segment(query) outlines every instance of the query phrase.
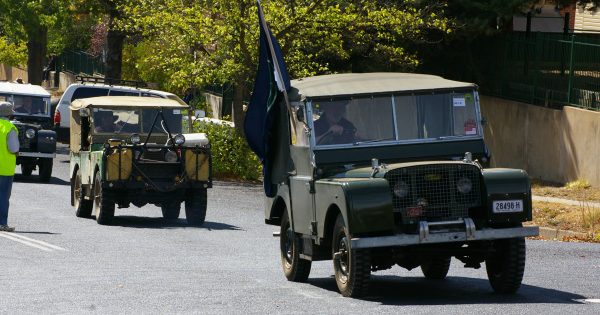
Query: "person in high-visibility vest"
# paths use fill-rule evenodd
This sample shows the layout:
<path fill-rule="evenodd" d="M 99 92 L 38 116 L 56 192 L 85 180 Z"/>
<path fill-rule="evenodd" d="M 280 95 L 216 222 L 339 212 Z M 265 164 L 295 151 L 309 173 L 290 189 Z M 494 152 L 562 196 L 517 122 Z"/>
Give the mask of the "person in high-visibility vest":
<path fill-rule="evenodd" d="M 16 155 L 19 150 L 18 131 L 16 127 L 11 123 L 8 117 L 14 113 L 12 104 L 8 102 L 0 102 L 0 231 L 13 232 L 14 228 L 7 225 L 9 202 L 16 165 Z"/>

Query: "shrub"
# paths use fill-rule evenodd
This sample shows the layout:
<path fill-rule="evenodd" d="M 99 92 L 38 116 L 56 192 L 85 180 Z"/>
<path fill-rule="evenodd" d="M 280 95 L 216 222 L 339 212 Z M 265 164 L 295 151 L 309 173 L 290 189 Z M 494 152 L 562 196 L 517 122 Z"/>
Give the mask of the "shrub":
<path fill-rule="evenodd" d="M 591 187 L 591 186 L 587 180 L 582 179 L 578 179 L 578 180 L 570 182 L 565 185 L 565 188 L 573 190 L 587 189 Z"/>
<path fill-rule="evenodd" d="M 260 162 L 256 155 L 251 150 L 244 139 L 236 133 L 235 128 L 227 125 L 221 125 L 213 123 L 206 123 L 198 124 L 196 121 L 195 126 L 198 131 L 206 133 L 211 145 L 213 172 L 214 178 L 225 179 L 258 180 L 262 173 L 262 167 Z"/>

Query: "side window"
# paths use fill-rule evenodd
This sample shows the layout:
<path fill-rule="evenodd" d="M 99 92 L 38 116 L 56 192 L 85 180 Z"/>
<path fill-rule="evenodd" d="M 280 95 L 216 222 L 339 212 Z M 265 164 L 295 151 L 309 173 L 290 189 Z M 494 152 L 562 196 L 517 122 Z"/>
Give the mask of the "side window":
<path fill-rule="evenodd" d="M 139 92 L 129 91 L 110 90 L 108 94 L 110 96 L 138 96 L 140 95 Z"/>
<path fill-rule="evenodd" d="M 108 94 L 108 89 L 103 88 L 81 87 L 80 87 L 75 90 L 71 99 L 71 102 L 78 99 L 86 98 L 103 96 L 107 96 Z"/>

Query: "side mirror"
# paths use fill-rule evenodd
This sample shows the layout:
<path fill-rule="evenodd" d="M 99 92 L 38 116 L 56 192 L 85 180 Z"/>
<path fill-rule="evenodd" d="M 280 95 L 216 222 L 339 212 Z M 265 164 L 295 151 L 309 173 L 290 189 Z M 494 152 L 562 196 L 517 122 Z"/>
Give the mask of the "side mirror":
<path fill-rule="evenodd" d="M 205 115 L 205 111 L 201 110 L 195 110 L 194 113 L 195 119 L 204 118 L 206 114 Z"/>
<path fill-rule="evenodd" d="M 90 113 L 89 108 L 81 108 L 80 107 L 79 112 L 80 117 L 89 117 L 90 115 Z"/>
<path fill-rule="evenodd" d="M 484 117 L 482 117 L 481 121 L 480 121 L 482 126 L 485 126 L 487 123 L 487 119 Z"/>
<path fill-rule="evenodd" d="M 299 122 L 305 122 L 304 108 L 302 106 L 298 106 L 296 110 L 296 116 Z"/>

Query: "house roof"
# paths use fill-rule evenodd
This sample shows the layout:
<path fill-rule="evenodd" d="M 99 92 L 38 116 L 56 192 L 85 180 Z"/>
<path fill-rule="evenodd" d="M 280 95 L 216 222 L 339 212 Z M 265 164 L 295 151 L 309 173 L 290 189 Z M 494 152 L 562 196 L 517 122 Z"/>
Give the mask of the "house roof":
<path fill-rule="evenodd" d="M 441 77 L 432 75 L 408 73 L 347 73 L 345 74 L 338 74 L 317 76 L 294 80 L 291 81 L 291 89 L 289 96 L 291 100 L 303 100 L 307 98 L 312 98 L 338 96 L 345 96 L 365 94 L 413 92 L 455 89 L 476 88 L 476 84 L 449 80 L 445 79 Z"/>

